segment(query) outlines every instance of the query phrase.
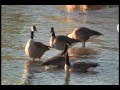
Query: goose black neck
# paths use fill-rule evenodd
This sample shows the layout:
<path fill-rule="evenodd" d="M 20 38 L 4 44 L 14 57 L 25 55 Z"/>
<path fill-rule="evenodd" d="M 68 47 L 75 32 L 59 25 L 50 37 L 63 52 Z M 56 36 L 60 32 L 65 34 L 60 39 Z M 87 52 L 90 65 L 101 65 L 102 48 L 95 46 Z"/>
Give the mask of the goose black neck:
<path fill-rule="evenodd" d="M 34 31 L 31 31 L 31 39 L 33 39 L 34 35 Z"/>
<path fill-rule="evenodd" d="M 53 30 L 52 35 L 52 37 L 55 37 L 55 32 Z"/>
<path fill-rule="evenodd" d="M 55 37 L 55 34 L 53 26 L 51 29 L 52 37 Z"/>
<path fill-rule="evenodd" d="M 66 43 L 65 46 L 65 51 L 64 49 L 65 55 L 65 64 L 69 66 L 70 66 L 69 58 L 68 51 L 68 47 Z"/>
<path fill-rule="evenodd" d="M 68 50 L 65 55 L 65 64 L 69 66 L 70 66 L 69 56 L 68 55 Z"/>

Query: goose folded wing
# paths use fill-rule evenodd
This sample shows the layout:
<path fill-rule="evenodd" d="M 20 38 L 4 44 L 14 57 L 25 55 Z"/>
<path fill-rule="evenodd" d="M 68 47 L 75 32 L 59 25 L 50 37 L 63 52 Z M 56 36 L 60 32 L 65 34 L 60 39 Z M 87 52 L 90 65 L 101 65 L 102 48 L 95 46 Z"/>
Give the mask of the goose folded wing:
<path fill-rule="evenodd" d="M 76 39 L 72 39 L 68 37 L 63 35 L 60 35 L 56 37 L 57 40 L 63 42 L 71 44 L 70 45 L 74 43 L 81 42 L 81 41 Z"/>
<path fill-rule="evenodd" d="M 49 46 L 42 44 L 44 43 L 38 42 L 34 42 L 37 48 L 40 48 L 49 47 Z"/>

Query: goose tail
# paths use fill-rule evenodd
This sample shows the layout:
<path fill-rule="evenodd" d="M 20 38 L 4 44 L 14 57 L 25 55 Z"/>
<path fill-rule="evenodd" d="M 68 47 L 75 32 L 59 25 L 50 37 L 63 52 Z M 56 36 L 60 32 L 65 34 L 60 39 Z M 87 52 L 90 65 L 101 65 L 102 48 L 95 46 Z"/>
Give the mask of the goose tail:
<path fill-rule="evenodd" d="M 99 32 L 96 33 L 99 35 L 105 36 L 101 33 Z"/>

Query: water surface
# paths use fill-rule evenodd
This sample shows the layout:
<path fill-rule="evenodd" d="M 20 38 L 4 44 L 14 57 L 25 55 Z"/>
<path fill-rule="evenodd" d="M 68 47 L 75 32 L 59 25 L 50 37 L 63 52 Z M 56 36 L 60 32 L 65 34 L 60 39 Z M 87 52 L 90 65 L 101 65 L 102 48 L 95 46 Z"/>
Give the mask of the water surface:
<path fill-rule="evenodd" d="M 89 9 L 84 12 L 79 10 L 75 9 L 71 11 L 68 10 L 65 5 L 2 5 L 1 11 L 1 16 L 2 22 L 1 20 L 2 27 L 1 42 L 2 60 L 1 67 L 2 71 L 1 78 L 2 85 L 16 85 L 20 84 L 39 85 L 63 85 L 67 84 L 74 85 L 118 85 L 119 83 L 119 66 L 119 62 L 118 64 L 119 58 L 119 45 L 118 40 L 119 38 L 117 30 L 116 30 L 119 18 L 119 6 L 109 7 L 106 6 L 100 9 L 95 10 Z M 75 28 L 84 26 L 100 32 L 104 34 L 104 36 L 101 36 L 91 42 L 87 42 L 86 47 L 90 50 L 86 54 L 82 55 L 80 51 L 81 49 L 79 48 L 83 45 L 80 43 L 78 43 L 72 47 L 73 48 L 69 50 L 70 55 L 75 61 L 96 62 L 100 64 L 100 66 L 95 69 L 94 72 L 82 73 L 70 73 L 70 75 L 66 75 L 64 71 L 64 70 L 61 69 L 49 71 L 42 71 L 40 67 L 38 66 L 34 66 L 39 69 L 37 70 L 39 71 L 30 71 L 32 67 L 32 66 L 27 65 L 25 64 L 31 60 L 31 59 L 26 56 L 24 52 L 24 50 L 26 43 L 30 36 L 30 28 L 34 25 L 35 25 L 38 31 L 35 35 L 35 40 L 43 43 L 47 45 L 49 45 L 50 32 L 50 28 L 53 27 L 55 28 L 56 35 L 60 35 L 61 34 L 65 35 L 69 33 Z M 42 57 L 41 60 L 45 61 L 50 58 L 55 56 L 61 52 L 52 48 L 51 50 L 46 52 Z"/>

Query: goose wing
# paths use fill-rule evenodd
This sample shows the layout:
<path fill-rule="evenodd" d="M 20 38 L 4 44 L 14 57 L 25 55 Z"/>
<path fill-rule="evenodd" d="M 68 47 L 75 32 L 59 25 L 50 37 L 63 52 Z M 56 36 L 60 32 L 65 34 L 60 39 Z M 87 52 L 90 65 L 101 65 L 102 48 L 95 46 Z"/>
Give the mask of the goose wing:
<path fill-rule="evenodd" d="M 49 65 L 58 65 L 59 68 L 64 68 L 64 66 L 65 58 L 63 56 L 59 55 L 55 56 L 51 58 L 44 62 L 43 62 L 42 66 Z"/>
<path fill-rule="evenodd" d="M 83 62 L 76 62 L 78 63 L 74 63 L 73 66 L 75 68 L 87 69 L 92 67 L 96 67 L 100 65 L 98 63 L 90 62 L 89 63 Z"/>
<path fill-rule="evenodd" d="M 80 27 L 82 28 L 79 28 L 80 33 L 81 31 L 81 35 L 83 33 L 84 34 L 88 34 L 89 36 L 96 35 L 103 35 L 103 34 L 99 32 L 85 27 Z"/>
<path fill-rule="evenodd" d="M 46 48 L 50 47 L 40 42 L 34 42 L 36 47 L 39 48 L 45 48 L 46 46 Z"/>
<path fill-rule="evenodd" d="M 60 35 L 56 37 L 56 41 L 57 39 L 58 41 L 67 43 L 72 44 L 77 42 L 81 42 L 79 40 L 73 39 L 63 35 Z"/>

